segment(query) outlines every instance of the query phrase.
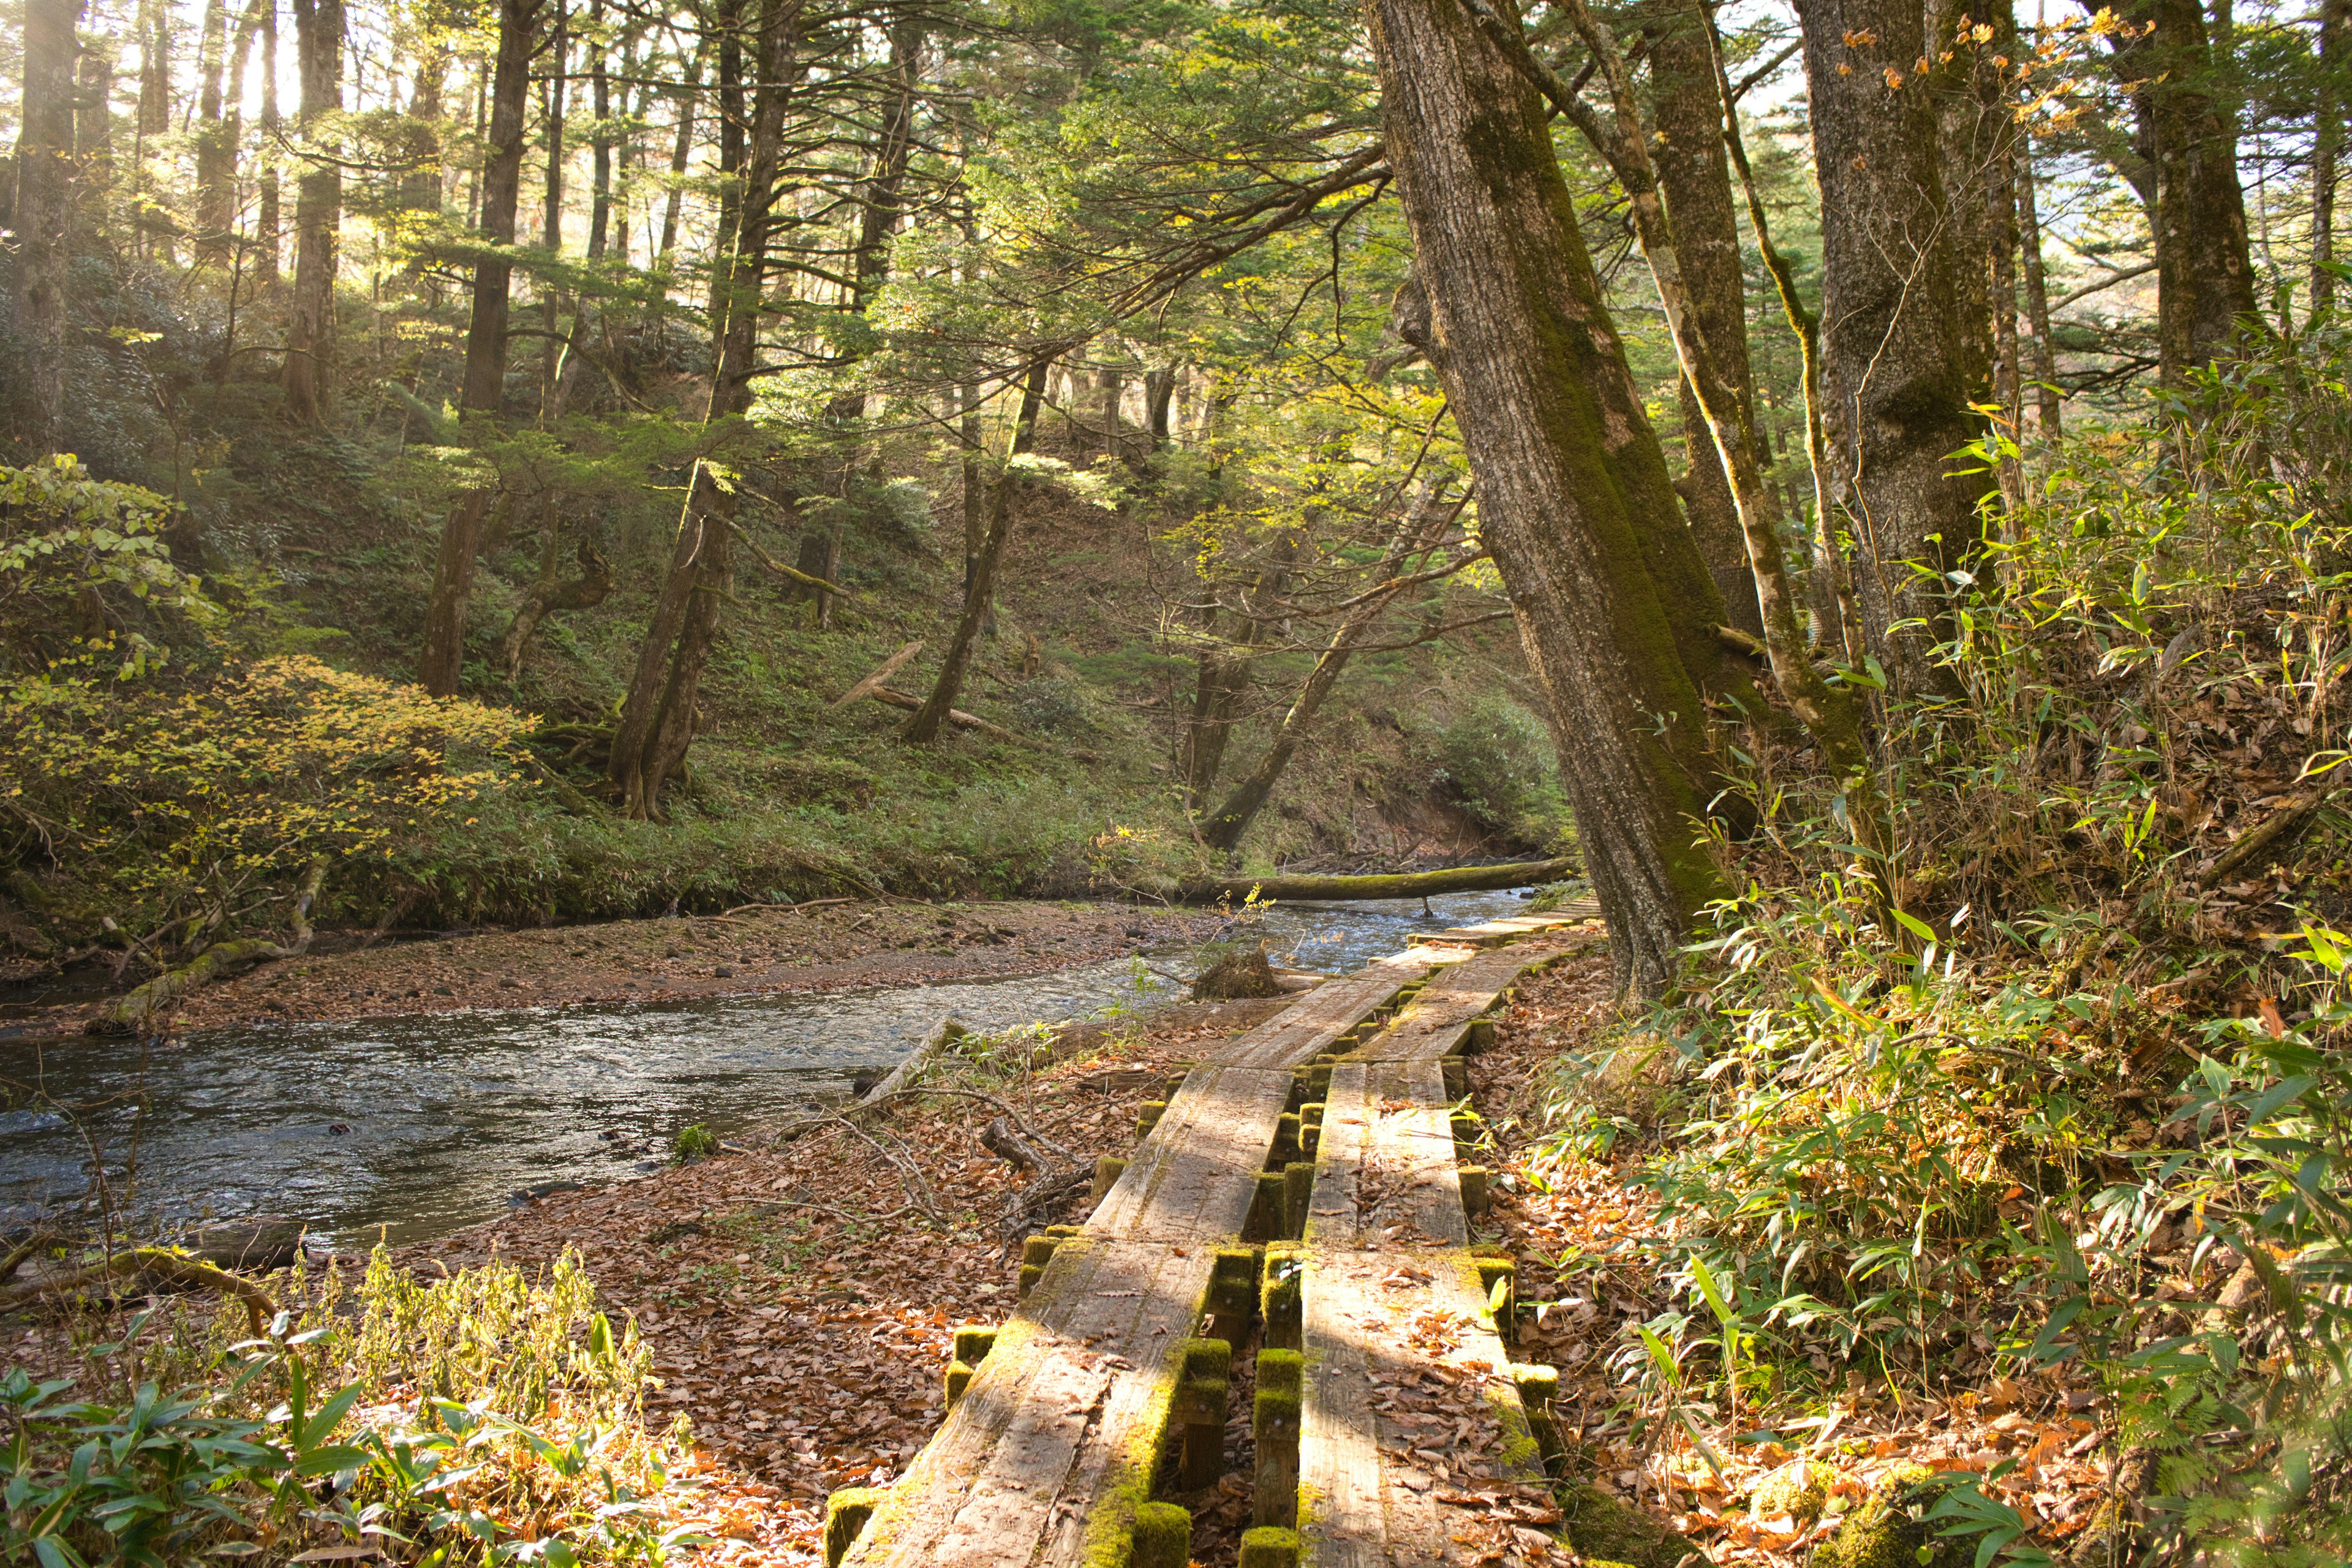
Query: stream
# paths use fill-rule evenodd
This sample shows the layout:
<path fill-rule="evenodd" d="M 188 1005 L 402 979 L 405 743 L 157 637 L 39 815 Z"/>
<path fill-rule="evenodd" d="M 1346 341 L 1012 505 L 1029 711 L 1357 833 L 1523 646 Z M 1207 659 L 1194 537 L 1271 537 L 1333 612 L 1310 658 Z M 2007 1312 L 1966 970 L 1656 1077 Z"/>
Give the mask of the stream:
<path fill-rule="evenodd" d="M 1192 953 L 1181 946 L 1024 976 L 803 995 L 741 996 L 667 1005 L 592 1005 L 209 1029 L 152 1050 L 104 1039 L 0 1047 L 0 1078 L 38 1086 L 47 1100 L 0 1111 L 0 1226 L 12 1227 L 85 1199 L 102 1168 L 112 1205 L 151 1224 L 266 1213 L 299 1215 L 340 1247 L 428 1239 L 498 1215 L 529 1192 L 621 1179 L 658 1168 L 677 1129 L 698 1121 L 723 1138 L 742 1135 L 849 1092 L 854 1075 L 895 1064 L 947 1013 L 980 1032 L 1141 1011 L 1183 998 Z M 1336 974 L 1402 948 L 1412 935 L 1520 910 L 1517 892 L 1440 895 L 1425 917 L 1420 900 L 1276 905 L 1259 926 L 1276 964 Z"/>

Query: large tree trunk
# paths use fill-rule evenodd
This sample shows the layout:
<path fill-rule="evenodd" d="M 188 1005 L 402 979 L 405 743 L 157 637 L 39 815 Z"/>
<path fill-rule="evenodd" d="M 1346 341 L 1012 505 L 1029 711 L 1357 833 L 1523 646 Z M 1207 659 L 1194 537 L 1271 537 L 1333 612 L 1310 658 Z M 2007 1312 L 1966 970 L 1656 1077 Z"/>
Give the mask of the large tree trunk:
<path fill-rule="evenodd" d="M 1496 41 L 1481 36 L 1459 0 L 1370 0 L 1386 140 L 1431 307 L 1431 355 L 1450 402 L 1478 487 L 1481 532 L 1505 581 L 1532 671 L 1549 697 L 1556 737 L 1579 763 L 1568 774 L 1582 848 L 1609 921 L 1621 982 L 1650 995 L 1671 986 L 1692 918 L 1720 888 L 1708 857 L 1694 845 L 1696 820 L 1715 791 L 1699 688 L 1684 660 L 1644 539 L 1685 529 L 1664 461 L 1606 308 L 1553 152 L 1544 106 Z M 1720 605 L 1702 568 L 1704 597 Z"/>
<path fill-rule="evenodd" d="M 429 37 L 421 40 L 407 115 L 411 122 L 415 162 L 401 182 L 401 205 L 409 212 L 438 213 L 444 205 L 444 174 L 442 145 L 445 90 L 451 51 L 449 44 L 438 37 Z"/>
<path fill-rule="evenodd" d="M 2182 386 L 2190 370 L 2209 363 L 2249 318 L 2261 331 L 2236 154 L 2237 135 L 2199 0 L 2142 0 L 2125 13 L 2126 19 L 2153 32 L 2114 39 L 2118 68 L 2130 83 L 2146 154 L 2153 167 L 2155 251 L 2158 268 L 2159 376 L 2165 385 Z"/>
<path fill-rule="evenodd" d="M 64 358 L 75 137 L 75 89 L 76 31 L 83 11 L 83 0 L 28 0 L 25 8 L 23 93 L 13 218 L 16 246 L 14 310 L 26 343 L 26 372 L 33 415 L 25 442 L 37 454 L 55 453 L 63 444 Z"/>
<path fill-rule="evenodd" d="M 311 154 L 298 183 L 296 269 L 285 351 L 284 384 L 289 414 L 299 423 L 322 424 L 331 411 L 335 362 L 334 294 L 341 184 L 332 118 L 341 112 L 345 13 L 342 0 L 293 0 L 301 91 L 299 125 L 304 150 Z"/>
<path fill-rule="evenodd" d="M 1798 0 L 1822 212 L 1822 388 L 1831 487 L 1856 540 L 1855 586 L 1866 644 L 1903 691 L 1950 693 L 1957 682 L 1933 658 L 1933 646 L 1948 634 L 1944 574 L 1960 568 L 1979 548 L 1981 479 L 1959 474 L 1953 455 L 1981 430 L 1969 405 L 1971 363 L 1949 239 L 1936 110 L 1928 80 L 1913 68 L 1928 47 L 1917 0 Z"/>
<path fill-rule="evenodd" d="M 499 248 L 476 264 L 460 408 L 480 425 L 495 422 L 503 410 L 511 271 L 506 252 L 515 240 L 535 19 L 544 0 L 500 0 L 499 37 L 483 172 L 483 238 Z M 454 695 L 458 686 L 471 585 L 494 491 L 486 486 L 463 496 L 443 525 L 418 673 L 419 682 L 435 696 Z"/>
<path fill-rule="evenodd" d="M 669 574 L 656 604 L 617 729 L 608 770 L 628 815 L 641 818 L 657 815 L 665 781 L 681 765 L 693 737 L 699 682 L 727 597 L 731 594 L 735 493 L 698 463 L 689 484 Z M 764 0 L 754 47 L 754 108 L 731 250 L 721 253 L 718 293 L 723 329 L 717 339 L 709 423 L 739 416 L 751 407 L 762 283 L 791 81 L 786 69 L 798 55 L 802 0 Z"/>
<path fill-rule="evenodd" d="M 1680 4 L 1660 17 L 1649 48 L 1656 178 L 1668 211 L 1690 307 L 1727 387 L 1740 404 L 1739 423 L 1752 432 L 1757 428 L 1746 319 L 1745 280 L 1710 42 L 1696 4 Z M 1765 630 L 1731 486 L 1699 399 L 1685 379 L 1679 391 L 1688 470 L 1682 488 L 1691 528 L 1725 603 L 1727 624 L 1760 638 Z M 1750 454 L 1759 470 L 1769 464 L 1759 442 Z"/>
<path fill-rule="evenodd" d="M 902 738 L 914 744 L 933 744 L 959 695 L 975 647 L 992 611 L 996 574 L 1012 524 L 1012 498 L 1015 477 L 1009 461 L 996 475 L 991 487 L 987 524 L 977 555 L 969 563 L 959 622 L 929 698 L 906 725 Z M 1034 447 L 1036 425 L 1051 362 L 1041 360 L 1032 365 L 1024 383 L 1008 458 L 1020 456 Z"/>

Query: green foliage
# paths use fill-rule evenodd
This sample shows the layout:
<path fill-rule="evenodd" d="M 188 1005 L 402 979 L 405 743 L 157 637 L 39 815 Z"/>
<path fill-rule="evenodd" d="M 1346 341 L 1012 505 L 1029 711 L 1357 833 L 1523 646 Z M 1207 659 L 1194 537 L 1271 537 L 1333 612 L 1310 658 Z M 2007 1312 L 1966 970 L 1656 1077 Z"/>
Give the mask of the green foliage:
<path fill-rule="evenodd" d="M 74 1379 L 35 1380 L 20 1367 L 0 1381 L 0 1399 L 14 1432 L 4 1450 L 0 1553 L 47 1568 L 168 1563 L 220 1554 L 277 1563 L 348 1543 L 403 1542 L 430 1561 L 659 1563 L 695 1538 L 669 1521 L 676 1443 L 649 1440 L 640 1427 L 649 1359 L 632 1325 L 618 1332 L 594 1307 L 585 1273 L 569 1254 L 538 1282 L 498 1262 L 426 1285 L 394 1268 L 380 1247 L 354 1300 L 347 1299 L 338 1274 L 291 1282 L 302 1299 L 254 1339 L 187 1317 L 138 1316 L 114 1340 L 86 1348 L 87 1398 L 70 1398 Z"/>
<path fill-rule="evenodd" d="M 102 654 L 123 679 L 142 674 L 167 650 L 140 629 L 166 609 L 206 622 L 219 615 L 197 579 L 174 566 L 162 535 L 170 516 L 170 502 L 136 486 L 98 480 L 71 454 L 24 468 L 0 467 L 0 653 L 13 671 L 37 671 L 72 647 Z"/>
<path fill-rule="evenodd" d="M 720 1149 L 720 1139 L 701 1123 L 692 1123 L 681 1129 L 672 1140 L 672 1155 L 674 1163 L 683 1165 L 716 1154 Z"/>
<path fill-rule="evenodd" d="M 1452 717 L 1435 737 L 1438 779 L 1476 819 L 1532 843 L 1549 843 L 1568 818 L 1568 806 L 1559 784 L 1558 763 L 1549 729 L 1538 716 L 1507 695 L 1482 692 Z"/>

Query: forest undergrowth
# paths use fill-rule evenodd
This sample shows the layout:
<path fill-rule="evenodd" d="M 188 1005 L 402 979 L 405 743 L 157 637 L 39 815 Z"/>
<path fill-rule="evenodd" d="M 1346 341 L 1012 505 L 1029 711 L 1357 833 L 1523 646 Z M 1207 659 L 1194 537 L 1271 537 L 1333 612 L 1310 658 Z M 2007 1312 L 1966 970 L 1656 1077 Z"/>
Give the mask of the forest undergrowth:
<path fill-rule="evenodd" d="M 1879 703 L 1875 779 L 1895 832 L 1883 861 L 1856 847 L 1840 794 L 1770 741 L 1737 752 L 1759 828 L 1715 847 L 1727 883 L 1675 998 L 1627 1017 L 1567 1016 L 1551 1029 L 1518 1125 L 1535 1245 L 1559 1282 L 1544 1320 L 1618 1321 L 1586 1367 L 1596 1475 L 1657 1500 L 1717 1556 L 1882 1562 L 1843 1516 L 1875 1481 L 1906 1549 L 2005 1561 L 2321 1563 L 2352 1551 L 2352 1412 L 2346 1365 L 2352 1213 L 2344 1197 L 2352 1100 L 2344 703 L 2347 653 L 2346 337 L 2330 327 L 2209 376 L 2143 428 L 2091 429 L 2024 456 L 2035 480 L 1957 597 L 1943 654 L 1953 697 Z M 1558 1226 L 1599 1171 L 1612 1173 L 1606 1224 Z"/>

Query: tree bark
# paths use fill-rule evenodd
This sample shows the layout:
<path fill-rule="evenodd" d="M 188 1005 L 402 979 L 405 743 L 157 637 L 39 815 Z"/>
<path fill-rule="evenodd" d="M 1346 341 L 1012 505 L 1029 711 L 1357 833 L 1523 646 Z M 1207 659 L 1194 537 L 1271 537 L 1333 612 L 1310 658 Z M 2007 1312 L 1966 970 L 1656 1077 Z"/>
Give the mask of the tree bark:
<path fill-rule="evenodd" d="M 258 157 L 259 179 L 255 238 L 257 286 L 274 289 L 280 278 L 281 220 L 279 169 L 275 149 L 282 130 L 277 82 L 278 60 L 276 0 L 257 0 L 262 52 L 261 70 L 262 101 L 260 115 L 261 148 Z"/>
<path fill-rule="evenodd" d="M 27 0 L 25 9 L 24 47 L 25 68 L 13 220 L 16 243 L 14 310 L 26 342 L 26 371 L 33 413 L 26 444 L 37 455 L 56 453 L 63 441 L 64 366 L 73 188 L 76 31 L 83 11 L 83 0 Z"/>
<path fill-rule="evenodd" d="M 551 504 L 544 517 L 545 531 L 541 575 L 515 615 L 502 641 L 502 657 L 509 685 L 517 679 L 532 635 L 547 616 L 555 612 L 590 608 L 604 601 L 614 584 L 611 565 L 590 540 L 581 539 L 576 551 L 582 574 L 567 581 L 557 575 L 559 529 Z"/>
<path fill-rule="evenodd" d="M 677 100 L 677 121 L 669 165 L 670 182 L 655 265 L 667 268 L 673 260 L 681 216 L 684 178 L 691 155 L 697 106 L 704 59 L 703 47 L 699 45 L 686 61 L 684 85 Z"/>
<path fill-rule="evenodd" d="M 444 96 L 451 51 L 449 44 L 438 37 L 421 37 L 407 116 L 412 125 L 414 163 L 401 181 L 401 206 L 409 212 L 439 213 L 444 205 L 443 134 Z"/>
<path fill-rule="evenodd" d="M 2315 97 L 2311 177 L 2313 202 L 2310 289 L 2311 313 L 2315 318 L 2332 310 L 2336 289 L 2334 216 L 2345 126 L 2343 94 L 2347 30 L 2352 30 L 2352 0 L 2322 0 L 2317 47 L 2318 84 Z"/>
<path fill-rule="evenodd" d="M 492 248 L 476 263 L 460 407 L 484 437 L 502 414 L 508 358 L 508 327 L 512 265 L 509 256 L 516 232 L 535 21 L 544 0 L 499 0 L 499 36 L 484 159 L 481 237 Z M 417 679 L 428 692 L 440 697 L 456 693 L 463 661 L 465 633 L 471 586 L 494 490 L 485 486 L 465 495 L 444 522 Z"/>
<path fill-rule="evenodd" d="M 195 224 L 195 255 L 200 263 L 220 264 L 229 259 L 233 244 L 235 132 L 223 114 L 223 81 L 228 37 L 225 0 L 206 0 L 200 37 L 198 121 L 194 142 L 196 188 Z"/>
<path fill-rule="evenodd" d="M 2013 441 L 2021 435 L 2023 379 L 2018 319 L 2017 263 L 2019 223 L 2016 203 L 2015 154 L 2018 137 L 2009 61 L 2017 58 L 2017 33 L 2011 0 L 1977 0 L 1994 36 L 1975 50 L 1986 241 L 1989 248 L 1989 293 L 1992 338 L 1992 397 L 2007 437 Z M 2014 518 L 2024 502 L 2023 472 L 2016 457 L 2003 457 L 1996 467 L 2005 515 Z"/>
<path fill-rule="evenodd" d="M 699 681 L 732 581 L 734 493 L 698 462 L 690 479 L 668 576 L 655 606 L 616 731 L 609 769 L 626 814 L 640 818 L 657 815 L 665 782 L 682 763 L 693 736 Z M 761 290 L 791 82 L 786 68 L 798 55 L 802 0 L 763 0 L 754 49 L 754 105 L 732 249 L 722 254 L 718 294 L 723 303 L 707 424 L 739 417 L 751 406 Z"/>
<path fill-rule="evenodd" d="M 1981 425 L 1969 407 L 1969 355 L 1949 234 L 1935 104 L 1914 64 L 1928 50 L 1924 18 L 1916 0 L 1798 0 L 1822 212 L 1822 398 L 1831 489 L 1856 542 L 1855 582 L 1865 644 L 1904 692 L 1952 694 L 1957 680 L 1933 659 L 1933 647 L 1949 635 L 1944 576 L 1971 560 L 1980 545 L 1980 479 L 1955 473 L 1951 456 L 1977 437 Z"/>
<path fill-rule="evenodd" d="M 2153 224 L 2158 270 L 2159 379 L 2167 386 L 2184 386 L 2189 372 L 2210 363 L 2248 320 L 2260 331 L 2242 192 L 2237 167 L 2235 119 L 2224 94 L 2200 0 L 2141 0 L 2124 13 L 2126 19 L 2154 31 L 2114 39 L 2117 68 L 2129 82 L 2154 177 Z"/>
<path fill-rule="evenodd" d="M 2036 186 L 2031 139 L 2021 134 L 2016 166 L 2020 244 L 2040 432 L 2045 439 L 2054 439 L 2062 431 L 2062 398 L 2058 384 L 2036 196 Z"/>
<path fill-rule="evenodd" d="M 1383 566 L 1394 563 L 1398 580 L 1361 597 L 1342 617 L 1257 766 L 1234 787 L 1223 803 L 1200 829 L 1201 842 L 1209 848 L 1229 852 L 1236 848 L 1261 811 L 1357 649 L 1366 641 L 1380 617 L 1407 584 L 1406 561 L 1433 550 L 1461 512 L 1461 503 L 1430 509 L 1419 504 L 1398 530 Z"/>
<path fill-rule="evenodd" d="M 1712 51 L 1696 4 L 1679 4 L 1659 19 L 1649 46 L 1655 175 L 1672 222 L 1674 239 L 1696 324 L 1709 346 L 1726 387 L 1740 403 L 1738 422 L 1751 432 L 1757 428 L 1746 318 L 1745 281 L 1728 167 L 1722 139 Z M 1682 489 L 1693 533 L 1724 600 L 1727 624 L 1761 638 L 1764 626 L 1732 489 L 1699 399 L 1685 380 L 1679 392 L 1688 470 Z M 1759 470 L 1769 464 L 1759 443 L 1751 455 Z"/>
<path fill-rule="evenodd" d="M 333 118 L 341 113 L 345 12 L 342 0 L 293 0 L 301 89 L 299 129 L 305 150 L 314 154 L 298 180 L 296 268 L 285 353 L 284 386 L 289 415 L 301 424 L 322 425 L 332 411 L 336 352 L 334 304 L 341 184 Z"/>
<path fill-rule="evenodd" d="M 979 550 L 969 569 L 959 621 L 929 696 L 903 730 L 901 737 L 910 744 L 933 744 L 961 691 L 975 645 L 992 611 L 995 577 L 1012 523 L 1012 495 L 1016 477 L 1009 462 L 996 473 L 990 492 L 987 527 Z M 1024 384 L 1007 458 L 1031 451 L 1051 362 L 1042 359 L 1032 364 Z"/>
<path fill-rule="evenodd" d="M 553 34 L 544 89 L 545 173 L 541 242 L 551 258 L 561 255 L 565 123 L 571 37 L 568 24 L 570 0 L 554 0 Z M 541 325 L 541 416 L 543 421 L 552 416 L 561 365 L 561 342 L 558 331 L 562 309 L 561 290 L 543 280 L 540 289 Z"/>
<path fill-rule="evenodd" d="M 1368 7 L 1381 89 L 1384 135 L 1431 307 L 1429 349 L 1465 443 L 1480 499 L 1480 528 L 1510 596 L 1531 670 L 1549 697 L 1555 737 L 1579 762 L 1568 775 L 1581 845 L 1610 925 L 1620 982 L 1647 995 L 1670 988 L 1691 919 L 1720 889 L 1711 863 L 1692 840 L 1715 780 L 1703 731 L 1702 700 L 1666 606 L 1644 538 L 1683 528 L 1678 500 L 1602 299 L 1537 94 L 1456 0 L 1371 0 Z M 1702 568 L 1698 582 L 1719 619 L 1721 605 Z"/>
<path fill-rule="evenodd" d="M 612 195 L 612 140 L 608 127 L 611 114 L 609 72 L 606 61 L 607 44 L 603 33 L 604 0 L 592 0 L 590 13 L 591 93 L 595 124 L 592 132 L 592 195 L 587 255 L 591 259 L 602 258 L 607 249 L 611 221 Z"/>
<path fill-rule="evenodd" d="M 1540 885 L 1576 876 L 1581 868 L 1575 857 L 1565 857 L 1544 860 L 1449 868 L 1425 872 L 1360 875 L 1240 878 L 1185 884 L 1176 896 L 1184 902 L 1213 902 L 1225 899 L 1243 900 L 1255 889 L 1263 899 L 1330 901 L 1422 898 L 1453 892 L 1499 890 Z"/>

